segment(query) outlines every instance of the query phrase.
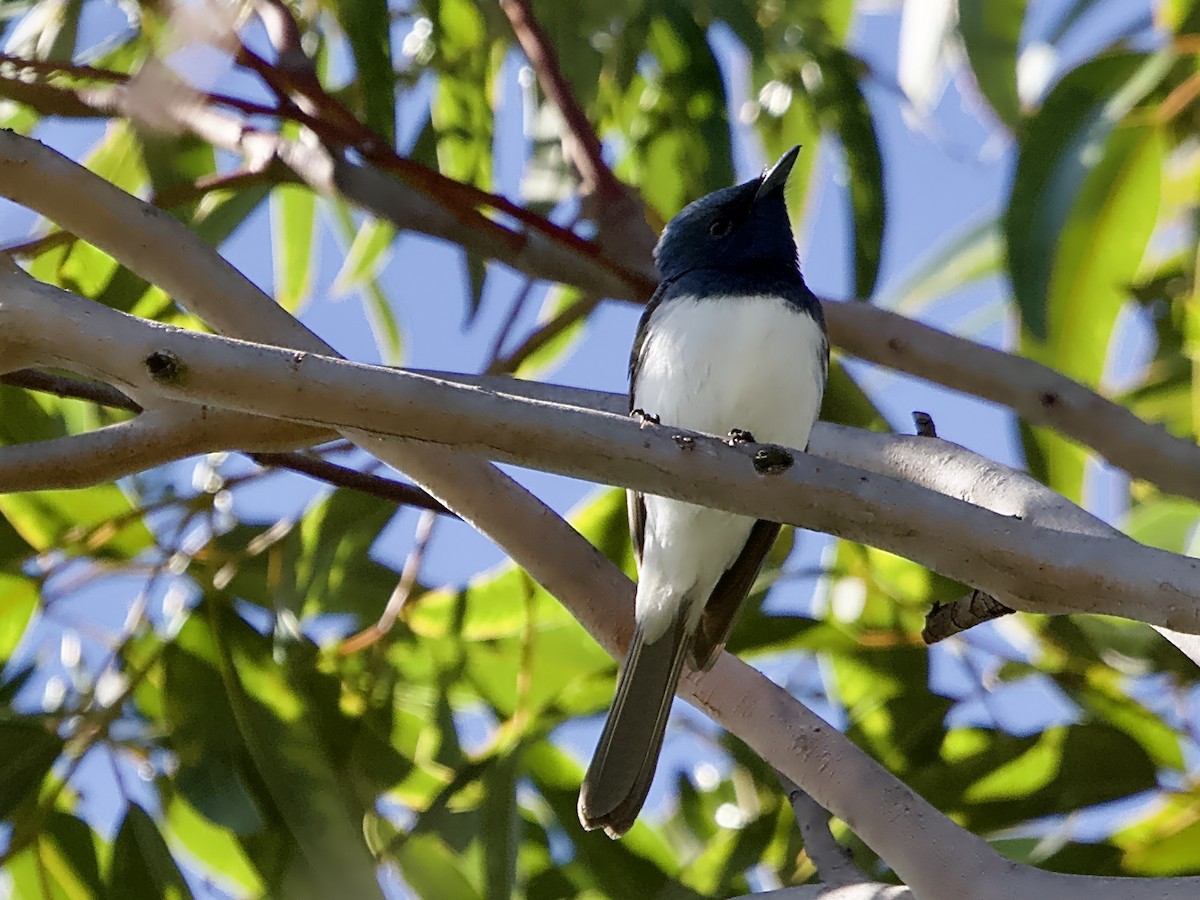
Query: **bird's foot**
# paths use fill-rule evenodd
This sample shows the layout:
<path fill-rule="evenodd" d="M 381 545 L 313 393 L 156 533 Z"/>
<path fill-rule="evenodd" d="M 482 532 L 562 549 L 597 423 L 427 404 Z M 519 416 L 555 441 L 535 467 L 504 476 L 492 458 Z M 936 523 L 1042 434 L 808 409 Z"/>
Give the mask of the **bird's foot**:
<path fill-rule="evenodd" d="M 752 433 L 742 429 L 734 428 L 729 431 L 727 442 L 730 446 L 735 446 L 740 444 L 757 443 Z"/>
<path fill-rule="evenodd" d="M 640 408 L 636 408 L 631 411 L 630 416 L 638 420 L 640 425 L 644 427 L 647 424 L 660 425 L 661 421 L 658 415 L 650 414 Z"/>

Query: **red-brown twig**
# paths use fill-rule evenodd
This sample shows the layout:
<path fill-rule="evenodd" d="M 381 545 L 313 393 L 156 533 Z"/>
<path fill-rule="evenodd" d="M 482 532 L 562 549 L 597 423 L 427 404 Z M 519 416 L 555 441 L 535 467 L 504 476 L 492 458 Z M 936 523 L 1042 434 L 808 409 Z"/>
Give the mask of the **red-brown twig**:
<path fill-rule="evenodd" d="M 603 160 L 601 144 L 595 131 L 561 72 L 557 54 L 550 39 L 535 17 L 528 0 L 501 0 L 500 5 L 509 20 L 517 40 L 533 68 L 543 91 L 556 105 L 563 117 L 573 141 L 569 146 L 572 159 L 583 180 L 583 193 L 595 192 L 599 200 L 606 202 L 622 199 L 627 191 Z"/>

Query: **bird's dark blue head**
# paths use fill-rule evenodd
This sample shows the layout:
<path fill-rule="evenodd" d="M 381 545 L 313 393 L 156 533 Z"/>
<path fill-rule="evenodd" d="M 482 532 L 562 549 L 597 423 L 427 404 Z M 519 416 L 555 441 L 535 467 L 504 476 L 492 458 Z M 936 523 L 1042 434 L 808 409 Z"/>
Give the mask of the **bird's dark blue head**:
<path fill-rule="evenodd" d="M 756 179 L 711 193 L 691 203 L 667 224 L 654 251 L 656 265 L 664 281 L 698 269 L 732 270 L 767 263 L 796 265 L 796 248 L 786 207 L 784 187 L 800 148 L 794 146 L 778 162 Z"/>

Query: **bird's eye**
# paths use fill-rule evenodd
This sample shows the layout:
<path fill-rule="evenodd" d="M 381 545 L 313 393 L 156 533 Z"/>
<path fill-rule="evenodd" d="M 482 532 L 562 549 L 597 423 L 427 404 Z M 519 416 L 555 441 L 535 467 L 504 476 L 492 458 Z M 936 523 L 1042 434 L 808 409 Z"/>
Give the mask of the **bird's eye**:
<path fill-rule="evenodd" d="M 724 237 L 730 232 L 732 225 L 731 220 L 724 218 L 717 218 L 710 226 L 709 231 L 710 235 L 716 238 Z"/>

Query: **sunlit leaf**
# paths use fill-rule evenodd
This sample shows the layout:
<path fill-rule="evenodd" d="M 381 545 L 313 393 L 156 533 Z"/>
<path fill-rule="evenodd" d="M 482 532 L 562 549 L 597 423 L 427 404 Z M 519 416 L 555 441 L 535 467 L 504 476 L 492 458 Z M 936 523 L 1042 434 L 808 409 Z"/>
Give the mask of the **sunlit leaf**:
<path fill-rule="evenodd" d="M 397 234 L 395 226 L 383 220 L 369 219 L 354 231 L 352 225 L 347 219 L 348 230 L 353 230 L 353 239 L 331 289 L 333 296 L 342 296 L 358 288 L 365 282 L 376 277 L 386 263 L 389 251 Z"/>
<path fill-rule="evenodd" d="M 1003 259 L 1003 245 L 998 223 L 988 218 L 957 233 L 946 242 L 934 248 L 928 256 L 922 257 L 897 287 L 888 290 L 882 303 L 893 310 L 912 316 L 936 300 L 999 272 Z"/>
<path fill-rule="evenodd" d="M 727 119 L 725 89 L 718 66 L 701 28 L 684 6 L 667 5 L 651 20 L 645 51 L 654 58 L 654 74 L 645 89 L 633 88 L 639 96 L 636 117 L 631 126 L 635 152 L 629 163 L 636 165 L 635 179 L 643 196 L 664 222 L 691 200 L 733 182 L 730 135 Z"/>
<path fill-rule="evenodd" d="M 277 301 L 290 312 L 298 313 L 310 294 L 314 279 L 316 223 L 316 197 L 307 187 L 285 185 L 276 188 L 271 194 L 270 203 L 273 244 L 274 286 Z"/>
<path fill-rule="evenodd" d="M 438 76 L 431 117 L 437 134 L 438 167 L 448 176 L 487 189 L 491 188 L 493 123 L 491 95 L 496 62 L 488 46 L 485 21 L 481 10 L 470 0 L 438 0 L 435 7 L 434 38 L 438 50 L 436 61 Z"/>
<path fill-rule="evenodd" d="M 1030 123 L 1020 156 L 1005 225 L 1012 283 L 1023 322 L 1021 348 L 1025 354 L 1091 386 L 1100 384 L 1112 329 L 1141 261 L 1157 216 L 1162 159 L 1165 151 L 1161 134 L 1153 125 L 1118 124 L 1138 100 L 1157 83 L 1165 68 L 1163 57 L 1125 56 L 1106 57 L 1085 65 L 1062 80 Z M 1085 456 L 1081 448 L 1044 429 L 1024 428 L 1022 432 L 1030 468 L 1071 499 L 1080 500 Z"/>
<path fill-rule="evenodd" d="M 529 354 L 514 371 L 514 376 L 535 380 L 546 378 L 558 366 L 562 364 L 583 338 L 588 326 L 587 316 L 578 318 L 543 343 Z M 538 328 L 567 313 L 579 304 L 588 303 L 587 299 L 578 288 L 557 286 L 547 292 L 538 320 Z"/>
<path fill-rule="evenodd" d="M 152 544 L 152 537 L 140 515 L 136 515 L 129 500 L 122 491 L 111 483 L 84 489 L 68 491 L 42 491 L 0 495 L 0 511 L 23 538 L 39 551 L 71 545 L 94 555 L 125 560 Z"/>
<path fill-rule="evenodd" d="M 173 797 L 165 807 L 163 824 L 164 836 L 173 852 L 179 854 L 196 866 L 202 866 L 209 877 L 251 894 L 262 893 L 265 886 L 241 845 L 232 832 L 215 824 L 196 810 L 182 797 Z"/>
<path fill-rule="evenodd" d="M 0 574 L 0 666 L 7 661 L 25 633 L 39 602 L 38 592 L 35 583 L 30 579 L 23 576 Z"/>

